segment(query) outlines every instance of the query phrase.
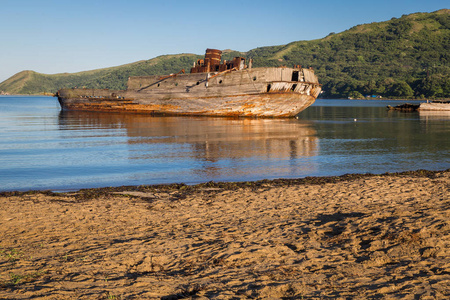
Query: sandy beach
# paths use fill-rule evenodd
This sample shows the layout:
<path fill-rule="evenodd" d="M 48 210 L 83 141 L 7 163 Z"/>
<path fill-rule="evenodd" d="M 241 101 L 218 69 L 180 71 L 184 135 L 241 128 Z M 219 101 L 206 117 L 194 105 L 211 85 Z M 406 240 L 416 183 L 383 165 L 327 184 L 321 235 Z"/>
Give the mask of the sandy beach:
<path fill-rule="evenodd" d="M 450 299 L 450 170 L 439 172 L 418 171 L 398 174 L 364 175 L 239 183 L 210 183 L 194 186 L 179 185 L 126 187 L 85 190 L 68 193 L 34 192 L 5 192 L 0 194 L 0 299 L 369 299 Z"/>

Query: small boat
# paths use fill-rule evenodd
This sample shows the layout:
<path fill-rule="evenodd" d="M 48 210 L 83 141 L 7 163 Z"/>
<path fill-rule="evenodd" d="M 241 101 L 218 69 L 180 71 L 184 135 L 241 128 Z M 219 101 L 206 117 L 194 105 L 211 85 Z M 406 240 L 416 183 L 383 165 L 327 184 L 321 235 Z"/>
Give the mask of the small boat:
<path fill-rule="evenodd" d="M 418 109 L 418 110 L 423 111 L 449 111 L 450 113 L 450 101 L 442 100 L 435 100 L 430 102 L 428 101 L 425 103 L 421 103 L 419 108 Z"/>
<path fill-rule="evenodd" d="M 247 61 L 242 57 L 236 57 L 230 61 L 221 61 L 222 51 L 214 49 L 207 49 L 205 58 L 197 61 L 191 69 L 189 74 L 184 74 L 184 69 L 177 73 L 164 76 L 157 75 L 132 77 L 128 79 L 127 90 L 64 88 L 59 90 L 56 95 L 63 110 L 101 111 L 172 115 L 223 116 L 268 117 L 294 117 L 300 112 L 313 104 L 321 91 L 321 86 L 312 68 L 290 67 L 268 67 L 252 68 L 252 60 Z"/>

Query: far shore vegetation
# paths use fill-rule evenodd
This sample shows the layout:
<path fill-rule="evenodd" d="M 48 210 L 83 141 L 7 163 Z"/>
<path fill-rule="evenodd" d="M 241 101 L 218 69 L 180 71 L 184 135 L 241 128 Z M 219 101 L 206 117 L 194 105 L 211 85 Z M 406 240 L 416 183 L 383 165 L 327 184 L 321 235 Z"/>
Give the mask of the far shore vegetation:
<path fill-rule="evenodd" d="M 244 53 L 230 50 L 224 51 L 223 59 L 230 60 L 236 55 L 254 59 L 253 67 L 288 66 L 300 65 L 313 68 L 323 87 L 321 98 L 382 99 L 450 99 L 450 9 L 444 9 L 431 13 L 418 13 L 407 15 L 384 22 L 359 25 L 340 33 L 331 33 L 325 38 L 309 41 L 298 41 L 283 45 L 256 48 Z M 29 71 L 20 72 L 0 84 L 0 91 L 11 94 L 52 94 L 64 87 L 126 89 L 127 79 L 131 76 L 139 76 L 176 73 L 182 69 L 189 70 L 193 63 L 204 55 L 180 54 L 162 56 L 152 59 L 115 67 L 83 72 L 50 75 Z"/>

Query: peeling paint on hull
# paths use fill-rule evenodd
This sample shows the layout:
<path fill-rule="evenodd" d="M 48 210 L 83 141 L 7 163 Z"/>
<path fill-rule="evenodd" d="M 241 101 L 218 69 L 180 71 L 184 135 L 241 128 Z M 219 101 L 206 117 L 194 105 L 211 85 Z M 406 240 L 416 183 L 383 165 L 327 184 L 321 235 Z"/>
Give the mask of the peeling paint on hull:
<path fill-rule="evenodd" d="M 266 94 L 243 95 L 224 97 L 216 97 L 185 99 L 176 99 L 166 100 L 164 104 L 159 101 L 154 101 L 156 104 L 144 104 L 153 100 L 149 99 L 135 100 L 119 100 L 103 98 L 99 98 L 95 100 L 85 99 L 74 99 L 58 97 L 60 103 L 63 109 L 68 110 L 101 111 L 139 113 L 181 115 L 227 116 L 264 117 L 293 117 L 315 102 L 315 97 L 293 93 L 264 93 Z M 182 106 L 180 102 L 185 102 Z"/>

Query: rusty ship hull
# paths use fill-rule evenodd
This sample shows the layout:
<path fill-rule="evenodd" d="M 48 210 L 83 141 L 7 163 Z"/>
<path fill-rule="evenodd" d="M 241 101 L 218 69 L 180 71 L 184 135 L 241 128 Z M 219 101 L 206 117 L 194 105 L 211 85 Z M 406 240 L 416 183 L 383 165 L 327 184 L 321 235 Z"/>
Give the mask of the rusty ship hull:
<path fill-rule="evenodd" d="M 313 70 L 302 68 L 252 68 L 243 64 L 244 58 L 237 58 L 229 63 L 220 63 L 219 57 L 219 63 L 208 61 L 206 65 L 203 60 L 193 67 L 190 74 L 174 74 L 166 76 L 151 76 L 129 77 L 127 90 L 89 89 L 76 89 L 68 88 L 59 90 L 57 96 L 63 110 L 103 111 L 177 115 L 265 117 L 293 117 L 313 103 L 321 91 L 321 87 Z"/>

